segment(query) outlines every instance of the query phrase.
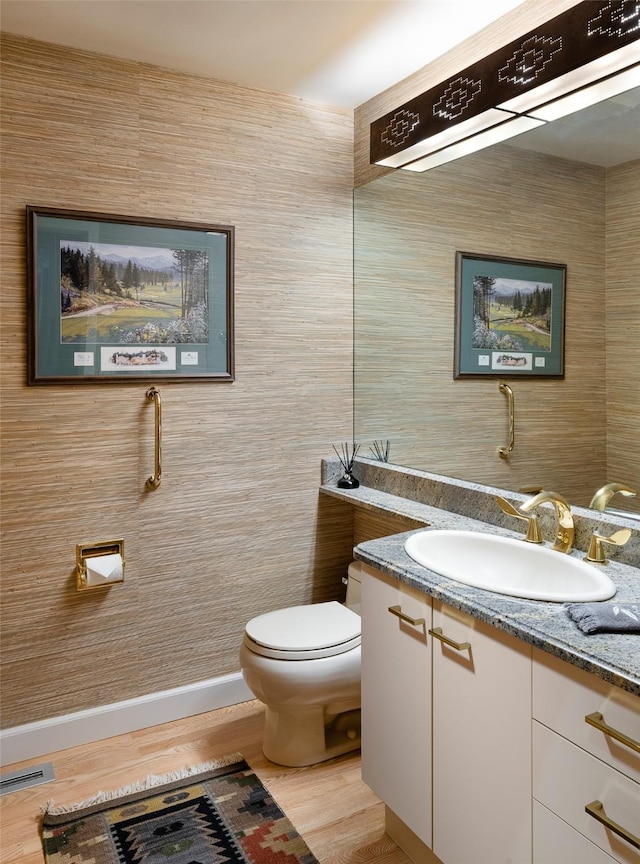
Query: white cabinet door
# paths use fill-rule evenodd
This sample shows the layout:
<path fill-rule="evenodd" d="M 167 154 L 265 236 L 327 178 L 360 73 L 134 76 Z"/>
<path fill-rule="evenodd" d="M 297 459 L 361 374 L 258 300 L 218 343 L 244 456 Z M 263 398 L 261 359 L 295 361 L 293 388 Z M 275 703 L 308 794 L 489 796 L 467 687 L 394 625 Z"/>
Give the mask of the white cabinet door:
<path fill-rule="evenodd" d="M 428 596 L 365 566 L 362 582 L 362 773 L 364 780 L 385 803 L 427 846 L 431 846 L 431 665 L 427 636 L 431 621 L 431 608 Z M 407 618 L 420 623 L 412 624 Z"/>
<path fill-rule="evenodd" d="M 445 864 L 531 864 L 531 649 L 528 645 L 455 609 L 433 600 L 433 628 L 461 646 L 459 650 L 436 639 L 430 639 L 433 656 L 433 850 Z"/>

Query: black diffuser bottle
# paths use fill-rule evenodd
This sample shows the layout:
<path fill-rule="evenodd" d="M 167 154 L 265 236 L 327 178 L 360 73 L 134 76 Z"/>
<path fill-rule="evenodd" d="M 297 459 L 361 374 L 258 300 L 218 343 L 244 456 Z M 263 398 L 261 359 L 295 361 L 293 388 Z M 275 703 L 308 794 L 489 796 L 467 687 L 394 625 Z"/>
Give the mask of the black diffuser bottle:
<path fill-rule="evenodd" d="M 335 447 L 333 448 L 337 455 L 344 471 L 343 475 L 337 482 L 338 487 L 344 489 L 354 489 L 359 487 L 359 482 L 352 474 L 354 461 L 359 449 L 359 445 L 354 442 L 352 446 L 351 455 L 349 455 L 349 447 L 348 443 L 342 444 L 342 456 Z"/>

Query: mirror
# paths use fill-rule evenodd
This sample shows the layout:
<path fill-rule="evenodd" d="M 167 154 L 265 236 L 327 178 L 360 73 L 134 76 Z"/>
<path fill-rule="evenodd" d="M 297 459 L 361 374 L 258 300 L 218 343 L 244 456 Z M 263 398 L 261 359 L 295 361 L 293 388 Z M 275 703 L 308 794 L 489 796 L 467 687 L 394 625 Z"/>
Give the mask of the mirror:
<path fill-rule="evenodd" d="M 517 491 L 528 487 L 552 489 L 579 505 L 588 507 L 596 490 L 614 480 L 638 490 L 635 498 L 615 495 L 609 506 L 640 513 L 640 304 L 636 280 L 640 267 L 640 88 L 488 149 L 420 174 L 396 170 L 354 190 L 354 439 L 361 443 L 361 455 L 377 458 L 390 442 L 388 462 Z M 490 257 L 504 257 L 566 265 L 565 368 L 563 379 L 503 377 L 513 391 L 515 418 L 514 449 L 505 460 L 497 452 L 509 442 L 507 403 L 497 378 L 453 379 L 456 255 L 460 251 Z"/>

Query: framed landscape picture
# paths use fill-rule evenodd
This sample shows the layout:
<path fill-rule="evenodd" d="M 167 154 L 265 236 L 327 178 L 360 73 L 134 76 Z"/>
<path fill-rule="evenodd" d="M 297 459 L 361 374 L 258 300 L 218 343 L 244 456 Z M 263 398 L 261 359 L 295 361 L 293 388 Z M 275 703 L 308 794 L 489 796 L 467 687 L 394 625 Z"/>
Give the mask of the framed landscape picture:
<path fill-rule="evenodd" d="M 136 379 L 192 379 L 233 381 L 233 283 L 234 227 L 172 221 L 27 206 L 28 322 L 28 383 L 117 381 Z"/>
<path fill-rule="evenodd" d="M 488 257 L 459 251 L 456 255 L 456 308 L 454 366 L 454 378 L 478 376 L 549 377 L 564 378 L 564 326 L 566 265 L 497 257 Z"/>

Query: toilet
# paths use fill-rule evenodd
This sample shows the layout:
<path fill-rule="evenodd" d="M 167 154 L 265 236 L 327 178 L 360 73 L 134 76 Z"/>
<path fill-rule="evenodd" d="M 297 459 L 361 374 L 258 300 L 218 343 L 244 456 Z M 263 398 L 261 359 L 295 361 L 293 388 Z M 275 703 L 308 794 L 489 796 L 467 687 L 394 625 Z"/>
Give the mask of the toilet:
<path fill-rule="evenodd" d="M 280 609 L 255 617 L 247 623 L 240 652 L 242 674 L 250 690 L 266 706 L 263 752 L 270 761 L 286 766 L 297 767 L 314 764 L 360 748 L 360 564 L 353 561 L 348 570 L 346 599 L 344 605 L 335 601 Z"/>

